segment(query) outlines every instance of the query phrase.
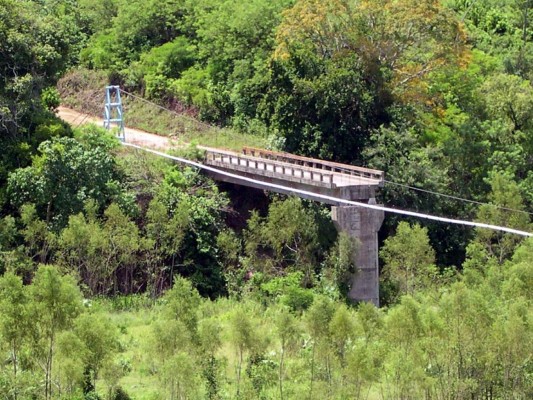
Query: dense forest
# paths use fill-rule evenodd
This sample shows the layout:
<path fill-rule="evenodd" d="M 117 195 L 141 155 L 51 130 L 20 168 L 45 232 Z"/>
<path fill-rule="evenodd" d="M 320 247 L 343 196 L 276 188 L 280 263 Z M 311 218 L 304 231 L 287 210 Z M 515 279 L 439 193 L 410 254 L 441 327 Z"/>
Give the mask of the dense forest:
<path fill-rule="evenodd" d="M 101 400 L 216 399 L 529 399 L 533 397 L 533 241 L 520 236 L 387 215 L 380 233 L 381 308 L 346 300 L 357 242 L 334 228 L 326 205 L 215 183 L 199 171 L 124 148 L 111 134 L 93 125 L 69 126 L 54 113 L 61 103 L 90 113 L 103 111 L 103 84 L 118 84 L 126 91 L 171 111 L 173 120 L 187 119 L 187 139 L 199 143 L 208 135 L 202 126 L 278 150 L 384 170 L 387 181 L 378 201 L 389 206 L 533 231 L 533 44 L 532 1 L 521 0 L 0 0 L 0 331 L 0 398 L 9 400 L 52 399 Z M 143 126 L 156 125 L 139 102 L 134 115 Z M 171 151 L 197 159 L 202 154 L 192 146 Z"/>

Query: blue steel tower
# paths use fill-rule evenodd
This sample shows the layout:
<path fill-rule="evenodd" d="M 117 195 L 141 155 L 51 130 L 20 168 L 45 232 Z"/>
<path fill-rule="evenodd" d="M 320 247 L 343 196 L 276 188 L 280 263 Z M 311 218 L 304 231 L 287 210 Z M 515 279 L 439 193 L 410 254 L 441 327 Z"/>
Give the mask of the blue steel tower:
<path fill-rule="evenodd" d="M 120 93 L 120 86 L 106 86 L 105 104 L 104 113 L 104 128 L 110 130 L 113 126 L 118 128 L 117 136 L 121 142 L 125 142 L 125 133 L 123 115 L 122 103 Z"/>

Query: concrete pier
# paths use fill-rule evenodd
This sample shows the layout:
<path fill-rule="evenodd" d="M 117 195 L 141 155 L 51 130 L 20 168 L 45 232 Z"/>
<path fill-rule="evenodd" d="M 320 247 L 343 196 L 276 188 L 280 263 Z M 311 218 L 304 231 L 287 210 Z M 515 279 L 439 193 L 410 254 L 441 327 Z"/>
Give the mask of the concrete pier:
<path fill-rule="evenodd" d="M 333 206 L 331 213 L 334 223 L 339 231 L 343 231 L 352 237 L 356 238 L 358 242 L 358 248 L 355 257 L 354 263 L 356 268 L 356 272 L 352 277 L 348 297 L 353 301 L 367 301 L 379 306 L 379 279 L 378 256 L 378 242 L 377 235 L 384 218 L 384 212 L 355 206 Z"/>

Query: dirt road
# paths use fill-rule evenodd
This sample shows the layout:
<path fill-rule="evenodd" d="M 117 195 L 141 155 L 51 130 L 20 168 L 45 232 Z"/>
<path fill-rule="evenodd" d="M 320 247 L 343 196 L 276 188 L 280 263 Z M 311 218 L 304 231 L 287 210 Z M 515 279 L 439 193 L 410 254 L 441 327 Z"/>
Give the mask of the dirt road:
<path fill-rule="evenodd" d="M 155 149 L 168 149 L 175 146 L 170 139 L 166 137 L 135 129 L 125 127 L 125 136 L 126 142 Z M 88 123 L 93 123 L 99 126 L 103 126 L 103 119 L 98 118 L 64 107 L 59 107 L 57 113 L 60 118 L 69 123 L 74 127 Z"/>

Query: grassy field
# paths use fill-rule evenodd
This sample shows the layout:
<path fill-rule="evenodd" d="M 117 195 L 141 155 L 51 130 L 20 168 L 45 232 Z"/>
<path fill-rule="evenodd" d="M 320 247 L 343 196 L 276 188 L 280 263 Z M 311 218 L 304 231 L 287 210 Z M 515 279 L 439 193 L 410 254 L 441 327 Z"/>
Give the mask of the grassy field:
<path fill-rule="evenodd" d="M 198 309 L 199 324 L 205 319 L 217 320 L 220 342 L 215 356 L 219 363 L 217 375 L 219 389 L 217 399 L 280 399 L 279 376 L 280 342 L 275 321 L 277 312 L 275 307 L 266 307 L 254 301 L 239 302 L 225 298 L 213 302 L 205 299 Z M 133 400 L 165 400 L 170 398 L 167 384 L 162 376 L 163 365 L 157 355 L 154 328 L 162 319 L 163 304 L 153 303 L 146 297 L 140 296 L 132 305 L 119 304 L 123 299 L 103 299 L 94 301 L 96 307 L 106 315 L 117 329 L 119 348 L 114 361 L 123 367 L 124 372 L 118 383 Z M 338 387 L 343 379 L 334 369 L 329 385 L 323 362 L 325 354 L 316 352 L 315 379 L 310 387 L 311 353 L 303 319 L 298 318 L 300 339 L 286 351 L 284 366 L 283 398 L 299 400 L 338 399 L 351 399 L 350 391 L 352 386 Z M 240 383 L 236 384 L 239 359 L 236 343 L 235 310 L 243 306 L 252 324 L 253 338 L 252 345 L 259 349 L 260 360 L 253 361 L 252 351 L 246 350 L 244 354 Z M 183 398 L 207 399 L 202 356 L 188 342 L 178 342 L 178 348 L 169 351 L 179 352 L 180 348 L 188 354 L 193 366 L 189 379 L 197 379 L 197 392 Z M 96 386 L 102 397 L 108 391 L 108 382 L 101 378 Z M 380 399 L 376 385 L 362 397 L 368 400 Z M 331 352 L 330 359 L 333 363 L 334 356 Z"/>
<path fill-rule="evenodd" d="M 147 355 L 150 354 L 148 341 L 145 339 L 150 337 L 151 333 L 151 323 L 152 313 L 144 311 L 124 311 L 111 313 L 110 316 L 113 322 L 120 328 L 119 341 L 123 350 L 118 356 L 118 362 L 128 367 L 129 371 L 120 381 L 120 384 L 132 398 L 140 400 L 150 400 L 159 398 L 158 391 L 158 380 L 156 375 L 152 373 Z"/>

